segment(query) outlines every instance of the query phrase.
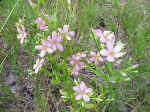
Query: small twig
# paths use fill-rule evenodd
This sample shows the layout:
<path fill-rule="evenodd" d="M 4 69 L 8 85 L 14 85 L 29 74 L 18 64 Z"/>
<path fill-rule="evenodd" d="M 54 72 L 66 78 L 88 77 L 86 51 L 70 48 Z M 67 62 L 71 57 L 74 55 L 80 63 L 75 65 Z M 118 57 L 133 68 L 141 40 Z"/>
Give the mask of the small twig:
<path fill-rule="evenodd" d="M 6 57 L 5 55 L 5 57 L 1 63 L 0 65 L 2 65 L 8 56 L 9 55 L 8 53 Z"/>

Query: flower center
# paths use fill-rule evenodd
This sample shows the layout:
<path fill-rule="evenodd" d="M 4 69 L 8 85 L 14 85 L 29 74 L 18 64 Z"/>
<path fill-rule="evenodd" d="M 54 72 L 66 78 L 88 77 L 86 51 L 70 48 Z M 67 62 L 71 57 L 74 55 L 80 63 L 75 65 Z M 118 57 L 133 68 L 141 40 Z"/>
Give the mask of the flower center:
<path fill-rule="evenodd" d="M 75 60 L 75 63 L 78 64 L 79 62 L 79 60 Z"/>
<path fill-rule="evenodd" d="M 83 95 L 86 93 L 83 91 L 81 91 L 80 94 Z"/>
<path fill-rule="evenodd" d="M 20 33 L 20 36 L 23 38 L 25 34 L 24 33 Z"/>
<path fill-rule="evenodd" d="M 39 24 L 40 26 L 44 26 L 46 25 L 42 22 L 40 22 Z"/>
<path fill-rule="evenodd" d="M 62 33 L 62 37 L 65 39 L 66 39 L 68 34 L 66 33 Z"/>
<path fill-rule="evenodd" d="M 44 45 L 42 50 L 46 50 L 48 48 L 46 47 L 48 46 Z"/>
<path fill-rule="evenodd" d="M 115 56 L 115 54 L 112 50 L 110 53 L 109 51 L 110 56 Z"/>
<path fill-rule="evenodd" d="M 100 56 L 96 56 L 95 59 L 97 61 L 99 57 Z"/>
<path fill-rule="evenodd" d="M 59 43 L 55 40 L 54 43 L 55 44 Z"/>

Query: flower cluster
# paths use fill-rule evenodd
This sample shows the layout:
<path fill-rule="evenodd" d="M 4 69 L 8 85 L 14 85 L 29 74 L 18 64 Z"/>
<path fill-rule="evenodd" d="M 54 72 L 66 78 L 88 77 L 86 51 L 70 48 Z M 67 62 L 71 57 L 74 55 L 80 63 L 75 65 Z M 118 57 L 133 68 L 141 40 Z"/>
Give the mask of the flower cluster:
<path fill-rule="evenodd" d="M 22 25 L 22 20 L 20 18 L 19 23 L 16 24 L 18 34 L 17 37 L 20 41 L 21 44 L 25 43 L 24 42 L 25 37 L 26 39 L 27 34 L 25 30 L 25 28 L 23 24 Z"/>
<path fill-rule="evenodd" d="M 49 53 L 51 54 L 57 50 L 60 50 L 58 51 L 63 52 L 64 49 L 62 43 L 65 38 L 68 38 L 66 39 L 71 40 L 71 36 L 72 38 L 75 34 L 72 30 L 70 33 L 69 29 L 69 25 L 64 25 L 63 30 L 62 28 L 58 28 L 58 33 L 55 31 L 53 31 L 51 36 L 49 35 L 47 39 L 48 40 L 42 40 L 42 44 L 40 45 L 36 45 L 35 48 L 36 49 L 40 51 L 39 57 L 40 56 L 42 58 L 47 54 L 45 53 Z M 42 19 L 42 17 L 41 19 L 40 17 L 36 19 L 36 23 L 37 23 L 39 28 L 41 29 L 39 30 L 44 30 L 48 29 L 48 25 L 47 27 L 46 24 Z M 38 58 L 37 61 L 33 68 L 34 70 L 35 68 L 35 73 L 38 73 L 39 68 L 41 68 L 44 61 L 42 60 L 44 59 L 40 60 L 43 61 L 40 63 Z M 79 67 L 76 66 L 75 70 L 76 68 L 77 70 L 81 67 L 77 66 Z M 40 64 L 40 66 L 38 66 L 38 64 L 39 62 Z"/>
<path fill-rule="evenodd" d="M 122 52 L 123 47 L 124 49 L 124 44 L 119 41 L 120 42 L 116 42 L 116 38 L 115 37 L 114 32 L 110 31 L 103 31 L 99 29 L 95 29 L 97 30 L 93 30 L 94 34 L 98 37 L 101 45 L 103 45 L 101 50 L 99 51 L 92 51 L 88 54 L 87 55 L 87 51 L 83 52 L 79 52 L 75 54 L 72 55 L 72 60 L 71 58 L 70 64 L 72 67 L 71 75 L 76 76 L 80 75 L 79 74 L 80 69 L 81 70 L 83 66 L 85 61 L 86 61 L 89 63 L 94 63 L 96 67 L 97 66 L 106 60 L 106 61 L 110 62 L 114 62 L 117 59 L 123 56 L 125 53 Z M 41 57 L 37 59 L 35 64 L 33 66 L 34 72 L 37 73 L 43 65 L 44 61 L 45 61 L 44 58 L 45 57 L 47 53 L 52 54 L 57 51 L 63 52 L 64 50 L 65 42 L 69 42 L 75 35 L 75 32 L 69 30 L 69 25 L 64 25 L 63 28 L 58 28 L 58 31 L 53 31 L 52 34 L 47 36 L 47 39 L 45 39 L 41 40 L 41 44 L 39 45 L 35 45 L 35 49 L 40 51 L 39 56 Z M 75 99 L 78 100 L 82 99 L 86 102 L 90 101 L 90 99 L 89 95 L 92 91 L 92 89 L 87 87 L 85 83 L 82 80 L 79 85 L 75 86 L 73 86 L 73 89 L 76 93 Z M 20 39 L 20 43 L 23 44 L 24 40 L 25 37 L 26 39 L 27 34 L 24 26 L 21 22 L 21 19 L 18 25 L 17 23 L 17 29 L 18 33 L 17 38 Z M 40 30 L 48 30 L 48 26 L 45 22 L 41 17 L 38 17 L 35 21 L 35 22 Z M 45 34 L 45 32 L 41 32 L 44 34 Z"/>
<path fill-rule="evenodd" d="M 100 43 L 105 45 L 105 47 L 98 52 L 91 51 L 87 59 L 85 60 L 89 63 L 93 63 L 97 66 L 98 65 L 105 60 L 110 62 L 114 62 L 115 60 L 116 59 L 124 55 L 124 53 L 120 51 L 124 48 L 124 44 L 123 44 L 120 42 L 116 42 L 115 36 L 113 32 L 111 31 L 105 31 L 103 32 L 99 29 L 95 29 L 97 30 L 93 30 L 94 34 L 98 37 L 99 37 Z M 82 97 L 84 101 L 88 102 L 90 99 L 88 95 L 88 93 L 92 92 L 92 90 L 91 88 L 87 88 L 84 82 L 81 82 L 78 86 L 74 86 L 73 89 L 75 92 L 76 90 L 77 96 L 75 98 L 76 100 L 80 100 Z M 84 63 L 80 60 L 88 55 L 85 53 L 77 53 L 75 56 L 75 53 L 72 57 L 72 61 L 71 59 L 70 64 L 74 66 L 72 72 L 73 75 L 78 75 L 80 70 Z"/>
<path fill-rule="evenodd" d="M 79 72 L 81 69 L 84 63 L 81 61 L 82 57 L 77 54 L 73 54 L 72 56 L 72 60 L 70 62 L 71 65 L 73 65 L 73 68 L 71 74 L 76 76 L 80 73 Z"/>
<path fill-rule="evenodd" d="M 103 32 L 99 29 L 95 29 L 97 30 L 93 30 L 94 34 L 99 37 L 100 41 L 100 42 L 105 44 L 105 49 L 104 47 L 101 51 L 100 49 L 100 54 L 105 57 L 106 60 L 110 62 L 114 62 L 115 60 L 116 59 L 121 57 L 126 53 L 124 53 L 120 51 L 124 48 L 124 44 L 120 42 L 114 42 L 116 41 L 114 33 L 111 31 L 105 31 Z"/>

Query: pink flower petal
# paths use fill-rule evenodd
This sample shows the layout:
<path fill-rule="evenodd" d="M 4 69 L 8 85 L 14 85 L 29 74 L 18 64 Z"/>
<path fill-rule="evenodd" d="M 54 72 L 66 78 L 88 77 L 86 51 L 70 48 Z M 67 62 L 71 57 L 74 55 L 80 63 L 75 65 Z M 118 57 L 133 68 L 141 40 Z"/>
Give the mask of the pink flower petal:
<path fill-rule="evenodd" d="M 73 89 L 74 91 L 79 92 L 80 90 L 81 89 L 77 86 L 74 86 Z"/>
<path fill-rule="evenodd" d="M 57 34 L 54 30 L 52 33 L 52 39 L 56 39 L 57 38 Z"/>
<path fill-rule="evenodd" d="M 105 43 L 106 43 L 106 39 L 102 36 L 100 38 L 100 42 Z"/>
<path fill-rule="evenodd" d="M 24 38 L 21 38 L 20 43 L 23 44 L 24 40 Z"/>
<path fill-rule="evenodd" d="M 75 37 L 75 33 L 76 32 L 73 31 L 69 32 L 69 36 L 73 37 L 74 35 Z"/>
<path fill-rule="evenodd" d="M 34 49 L 41 50 L 42 50 L 42 47 L 44 46 L 38 45 L 34 47 L 36 48 Z"/>
<path fill-rule="evenodd" d="M 90 55 L 95 57 L 96 56 L 96 52 L 91 51 L 90 54 Z"/>
<path fill-rule="evenodd" d="M 118 43 L 117 44 L 114 49 L 116 53 L 117 52 L 121 51 L 121 50 L 124 46 L 124 44 L 120 42 Z"/>
<path fill-rule="evenodd" d="M 109 41 L 106 42 L 106 48 L 107 46 L 108 50 L 112 50 L 114 45 L 115 44 Z"/>
<path fill-rule="evenodd" d="M 84 82 L 82 81 L 80 84 L 80 88 L 83 90 L 87 89 L 87 88 Z"/>
<path fill-rule="evenodd" d="M 41 59 L 40 64 L 42 65 L 44 61 L 44 59 Z"/>
<path fill-rule="evenodd" d="M 64 25 L 63 29 L 64 33 L 68 32 L 69 30 L 69 25 Z"/>
<path fill-rule="evenodd" d="M 92 90 L 91 88 L 87 88 L 85 91 L 85 93 L 89 93 L 93 91 Z"/>
<path fill-rule="evenodd" d="M 74 65 L 75 63 L 76 62 L 72 60 L 71 62 L 70 60 L 70 64 Z"/>
<path fill-rule="evenodd" d="M 80 100 L 82 97 L 81 93 L 80 95 L 79 93 L 75 98 L 76 100 Z"/>
<path fill-rule="evenodd" d="M 107 59 L 107 61 L 111 62 L 115 61 L 114 57 L 109 56 L 105 59 Z"/>
<path fill-rule="evenodd" d="M 97 65 L 100 63 L 97 61 L 95 61 L 94 64 Z"/>
<path fill-rule="evenodd" d="M 42 44 L 45 45 L 47 44 L 47 41 L 46 40 L 42 40 Z"/>
<path fill-rule="evenodd" d="M 40 30 L 48 30 L 48 26 L 40 26 Z"/>
<path fill-rule="evenodd" d="M 100 57 L 97 59 L 101 62 L 103 62 L 104 61 L 102 57 Z"/>
<path fill-rule="evenodd" d="M 39 69 L 40 68 L 36 68 L 35 71 L 35 73 L 38 73 Z"/>
<path fill-rule="evenodd" d="M 115 42 L 115 36 L 113 32 L 111 31 L 104 31 L 103 34 L 106 42 L 109 41 L 113 43 Z"/>
<path fill-rule="evenodd" d="M 103 36 L 102 30 L 98 29 L 92 31 L 94 32 L 96 36 L 100 37 L 104 37 Z"/>
<path fill-rule="evenodd" d="M 71 73 L 71 75 L 77 76 L 79 73 L 79 71 L 78 71 L 74 69 L 73 69 Z"/>
<path fill-rule="evenodd" d="M 82 66 L 85 64 L 83 62 L 79 62 L 79 65 Z"/>
<path fill-rule="evenodd" d="M 49 53 L 53 53 L 55 51 L 51 48 L 47 48 L 47 52 Z"/>
<path fill-rule="evenodd" d="M 90 101 L 90 99 L 88 95 L 83 95 L 84 102 L 85 101 L 87 102 Z"/>
<path fill-rule="evenodd" d="M 100 52 L 101 55 L 106 56 L 108 55 L 108 51 L 106 49 L 102 49 Z"/>
<path fill-rule="evenodd" d="M 58 43 L 62 42 L 62 37 L 61 36 L 56 39 L 58 41 L 56 42 L 60 42 Z"/>
<path fill-rule="evenodd" d="M 95 60 L 95 58 L 93 57 L 89 59 L 90 62 L 94 62 Z"/>
<path fill-rule="evenodd" d="M 40 54 L 41 57 L 44 57 L 46 55 L 46 51 L 44 50 L 42 50 Z"/>
<path fill-rule="evenodd" d="M 67 40 L 71 40 L 71 37 L 69 36 L 66 37 Z"/>
<path fill-rule="evenodd" d="M 124 53 L 120 52 L 121 53 L 117 53 L 116 52 L 115 57 L 118 58 L 124 55 Z"/>
<path fill-rule="evenodd" d="M 63 32 L 62 28 L 58 28 L 58 30 L 60 33 L 64 33 Z"/>
<path fill-rule="evenodd" d="M 61 44 L 57 44 L 57 48 L 62 52 L 63 52 L 63 46 Z"/>

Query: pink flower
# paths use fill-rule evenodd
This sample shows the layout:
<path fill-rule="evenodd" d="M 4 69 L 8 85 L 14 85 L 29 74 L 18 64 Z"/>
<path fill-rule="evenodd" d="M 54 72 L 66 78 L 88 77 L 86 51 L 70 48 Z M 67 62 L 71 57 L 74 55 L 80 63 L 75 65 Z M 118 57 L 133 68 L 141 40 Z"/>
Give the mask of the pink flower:
<path fill-rule="evenodd" d="M 69 25 L 64 25 L 62 30 L 62 28 L 58 28 L 58 30 L 61 35 L 62 36 L 68 40 L 71 40 L 71 36 L 72 38 L 75 34 L 75 32 L 71 31 L 69 31 Z"/>
<path fill-rule="evenodd" d="M 17 37 L 19 39 L 21 44 L 23 44 L 24 40 L 25 37 L 26 39 L 27 33 L 26 34 L 25 29 L 24 25 L 18 24 L 17 27 L 18 34 Z"/>
<path fill-rule="evenodd" d="M 57 49 L 62 52 L 63 50 L 63 46 L 61 45 L 62 39 L 59 35 L 59 38 L 57 34 L 54 30 L 52 33 L 52 37 L 48 36 L 48 40 L 52 46 L 55 51 Z"/>
<path fill-rule="evenodd" d="M 124 46 L 125 45 L 120 42 L 116 44 L 118 45 L 114 46 L 114 44 L 110 42 L 107 42 L 106 45 L 107 49 L 103 49 L 100 51 L 101 55 L 105 56 L 107 61 L 111 62 L 115 61 L 115 59 L 120 57 L 124 55 L 125 54 L 121 52 L 121 50 Z"/>
<path fill-rule="evenodd" d="M 92 89 L 91 88 L 87 88 L 87 87 L 84 82 L 81 82 L 78 86 L 74 86 L 73 89 L 73 90 L 77 92 L 77 96 L 74 98 L 77 100 L 81 100 L 79 99 L 83 98 L 83 100 L 87 102 L 91 100 L 90 99 L 88 95 L 88 93 L 91 93 L 92 91 Z"/>
<path fill-rule="evenodd" d="M 113 32 L 111 31 L 104 31 L 103 34 L 104 35 L 100 37 L 100 42 L 105 43 L 109 41 L 113 43 L 115 42 L 115 36 Z"/>
<path fill-rule="evenodd" d="M 41 30 L 48 30 L 48 26 L 46 25 L 45 21 L 43 21 L 41 17 L 38 17 L 35 21 L 35 23 L 39 26 L 37 27 Z"/>
<path fill-rule="evenodd" d="M 94 52 L 91 52 L 90 54 L 91 58 L 89 60 L 90 62 L 94 62 L 95 65 L 97 65 L 101 62 L 103 62 L 103 58 L 101 57 L 99 51 L 98 53 Z"/>
<path fill-rule="evenodd" d="M 100 42 L 105 43 L 109 41 L 113 43 L 115 42 L 115 36 L 113 32 L 111 31 L 105 31 L 103 32 L 99 29 L 95 29 L 97 30 L 93 30 L 94 34 L 100 38 Z"/>
<path fill-rule="evenodd" d="M 35 69 L 35 73 L 38 73 L 39 69 L 41 68 L 44 61 L 44 59 L 39 60 L 38 58 L 36 61 L 36 64 L 34 64 L 33 69 Z"/>
<path fill-rule="evenodd" d="M 44 40 L 42 40 L 42 45 L 38 45 L 34 47 L 36 48 L 34 49 L 41 50 L 40 56 L 43 57 L 46 55 L 46 52 L 50 53 L 54 53 L 52 52 L 54 51 L 51 45 L 48 41 Z"/>
<path fill-rule="evenodd" d="M 73 65 L 72 75 L 78 75 L 78 74 L 82 67 L 84 63 L 80 61 L 81 57 L 76 55 L 72 55 L 72 60 L 70 62 L 71 65 Z"/>
<path fill-rule="evenodd" d="M 83 64 L 84 63 L 79 60 L 82 58 L 76 55 L 73 55 L 72 57 L 72 61 L 71 59 L 70 64 L 76 66 L 77 68 L 81 68 L 78 66 L 82 66 Z"/>

